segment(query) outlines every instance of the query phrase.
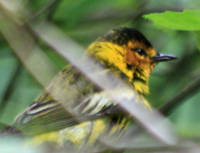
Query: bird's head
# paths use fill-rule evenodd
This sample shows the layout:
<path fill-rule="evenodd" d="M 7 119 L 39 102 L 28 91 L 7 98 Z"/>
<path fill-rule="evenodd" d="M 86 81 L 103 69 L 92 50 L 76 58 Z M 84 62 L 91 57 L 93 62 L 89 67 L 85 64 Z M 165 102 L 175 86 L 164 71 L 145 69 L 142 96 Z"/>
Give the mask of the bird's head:
<path fill-rule="evenodd" d="M 148 85 L 148 81 L 151 73 L 158 62 L 172 60 L 177 58 L 171 55 L 161 54 L 157 53 L 152 46 L 148 40 L 140 32 L 135 29 L 131 28 L 119 28 L 110 31 L 110 32 L 102 37 L 98 38 L 96 42 L 92 43 L 88 48 L 87 53 L 93 57 L 98 60 L 105 66 L 112 69 L 118 70 L 124 73 L 135 88 L 136 90 L 142 94 L 146 94 L 149 92 Z"/>

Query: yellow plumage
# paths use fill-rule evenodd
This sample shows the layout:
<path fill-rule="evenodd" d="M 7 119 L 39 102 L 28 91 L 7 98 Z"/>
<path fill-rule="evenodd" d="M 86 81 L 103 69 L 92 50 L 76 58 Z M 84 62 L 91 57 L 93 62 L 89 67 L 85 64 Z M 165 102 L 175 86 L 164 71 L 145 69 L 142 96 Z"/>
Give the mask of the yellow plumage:
<path fill-rule="evenodd" d="M 87 148 L 97 148 L 101 150 L 106 149 L 106 145 L 103 145 L 103 140 L 111 141 L 113 142 L 118 140 L 123 134 L 132 120 L 132 118 L 121 109 L 117 103 L 104 91 L 95 85 L 75 68 L 73 66 L 69 65 L 56 76 L 49 85 L 26 110 L 17 116 L 13 125 L 25 135 L 32 137 L 31 143 L 38 145 L 45 143 L 51 143 L 58 147 L 69 147 L 75 150 L 79 150 Z M 175 57 L 167 55 L 161 57 L 161 54 L 157 54 L 151 45 L 141 33 L 134 29 L 130 28 L 120 28 L 113 30 L 90 45 L 87 50 L 86 55 L 98 61 L 99 65 L 103 65 L 105 69 L 99 73 L 106 74 L 112 73 L 117 77 L 121 79 L 129 86 L 133 88 L 137 91 L 139 97 L 142 97 L 149 92 L 148 82 L 150 75 L 158 61 L 164 61 L 174 59 Z M 142 104 L 140 104 L 150 111 L 150 105 L 145 99 Z M 119 89 L 111 91 L 117 95 L 122 93 L 125 89 Z M 127 90 L 125 96 L 133 96 Z"/>

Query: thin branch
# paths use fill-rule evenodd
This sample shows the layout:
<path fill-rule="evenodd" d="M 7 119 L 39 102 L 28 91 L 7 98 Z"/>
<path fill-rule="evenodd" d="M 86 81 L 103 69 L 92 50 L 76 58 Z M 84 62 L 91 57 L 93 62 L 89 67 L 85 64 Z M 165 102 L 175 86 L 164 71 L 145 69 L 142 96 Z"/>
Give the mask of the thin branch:
<path fill-rule="evenodd" d="M 49 13 L 47 15 L 47 20 L 50 21 L 52 20 L 53 15 L 57 8 L 57 7 L 61 0 L 55 0 L 51 3 L 54 3 L 50 6 L 52 7 L 49 7 Z"/>
<path fill-rule="evenodd" d="M 164 104 L 159 108 L 159 111 L 165 115 L 168 116 L 181 104 L 187 99 L 193 96 L 199 92 L 200 88 L 200 78 L 197 79 L 185 88 L 182 90 L 175 96 L 170 100 Z"/>
<path fill-rule="evenodd" d="M 13 91 L 13 89 L 14 83 L 19 75 L 17 74 L 19 74 L 22 67 L 21 63 L 19 61 L 17 64 L 17 67 L 13 75 L 12 74 L 12 78 L 11 78 L 9 83 L 6 88 L 5 94 L 3 95 L 2 100 L 0 103 L 0 113 L 1 111 L 0 115 L 0 119 L 1 117 L 4 113 L 5 108 L 9 98 L 10 98 L 10 96 Z"/>
<path fill-rule="evenodd" d="M 34 19 L 41 15 L 43 13 L 48 11 L 49 13 L 47 15 L 47 19 L 50 20 L 51 20 L 53 14 L 56 8 L 61 0 L 54 0 L 50 2 L 46 5 L 33 15 L 31 15 L 33 16 L 29 18 Z"/>

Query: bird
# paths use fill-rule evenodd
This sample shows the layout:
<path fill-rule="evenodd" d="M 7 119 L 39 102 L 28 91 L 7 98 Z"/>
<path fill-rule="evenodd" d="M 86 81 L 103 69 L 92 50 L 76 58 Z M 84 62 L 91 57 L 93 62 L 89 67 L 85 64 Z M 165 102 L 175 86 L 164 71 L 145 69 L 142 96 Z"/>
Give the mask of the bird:
<path fill-rule="evenodd" d="M 99 139 L 103 136 L 111 140 L 120 139 L 133 119 L 126 113 L 120 107 L 106 92 L 95 84 L 83 74 L 73 65 L 67 65 L 63 70 L 59 72 L 46 88 L 38 96 L 31 105 L 16 117 L 13 124 L 7 130 L 21 133 L 25 136 L 32 137 L 31 142 L 37 145 L 40 145 L 44 143 L 49 143 L 57 146 L 69 148 L 73 150 L 81 150 L 84 148 L 91 148 L 91 147 L 100 149 L 104 148 Z M 170 55 L 157 53 L 150 43 L 141 32 L 133 28 L 123 27 L 113 29 L 93 42 L 86 50 L 85 56 L 91 57 L 97 64 L 104 67 L 101 73 L 111 74 L 120 79 L 126 84 L 135 90 L 138 95 L 144 99 L 143 104 L 148 111 L 152 110 L 150 104 L 145 100 L 144 96 L 149 94 L 149 80 L 151 73 L 156 65 L 160 62 L 173 60 L 177 57 Z"/>

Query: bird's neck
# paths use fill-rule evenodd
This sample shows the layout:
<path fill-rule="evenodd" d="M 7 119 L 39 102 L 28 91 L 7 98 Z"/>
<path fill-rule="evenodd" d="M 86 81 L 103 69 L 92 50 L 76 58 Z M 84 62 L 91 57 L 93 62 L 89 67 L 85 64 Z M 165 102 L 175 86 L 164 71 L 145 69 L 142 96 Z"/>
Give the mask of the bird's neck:
<path fill-rule="evenodd" d="M 96 59 L 107 68 L 109 69 L 118 76 L 132 86 L 134 86 L 135 90 L 139 93 L 143 95 L 147 94 L 149 93 L 148 80 L 148 76 L 144 75 L 142 70 L 138 70 L 137 68 L 129 68 L 129 67 L 126 62 L 124 56 L 125 58 L 125 49 L 122 47 L 109 42 L 95 42 L 88 47 L 87 52 L 90 55 Z"/>

